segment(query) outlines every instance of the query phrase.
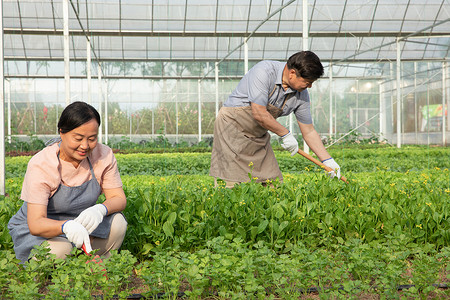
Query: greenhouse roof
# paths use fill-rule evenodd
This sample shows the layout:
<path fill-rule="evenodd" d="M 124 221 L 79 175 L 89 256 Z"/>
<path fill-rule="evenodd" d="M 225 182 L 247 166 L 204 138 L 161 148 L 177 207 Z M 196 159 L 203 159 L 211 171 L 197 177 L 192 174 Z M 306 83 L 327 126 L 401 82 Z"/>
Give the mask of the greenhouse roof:
<path fill-rule="evenodd" d="M 274 59 L 284 60 L 292 54 L 303 49 L 303 1 L 285 0 L 170 0 L 165 1 L 147 0 L 99 0 L 89 1 L 69 0 L 70 59 L 86 59 L 86 37 L 91 39 L 93 59 L 106 60 L 199 60 L 244 59 L 244 41 L 248 37 L 248 56 L 250 60 Z M 308 0 L 308 48 L 316 53 L 325 61 L 375 61 L 396 60 L 396 39 L 401 38 L 401 56 L 403 60 L 442 60 L 448 58 L 450 46 L 450 9 L 449 0 L 326 0 L 320 1 Z M 63 0 L 3 0 L 4 34 L 4 55 L 7 60 L 60 60 L 64 59 L 63 42 Z"/>

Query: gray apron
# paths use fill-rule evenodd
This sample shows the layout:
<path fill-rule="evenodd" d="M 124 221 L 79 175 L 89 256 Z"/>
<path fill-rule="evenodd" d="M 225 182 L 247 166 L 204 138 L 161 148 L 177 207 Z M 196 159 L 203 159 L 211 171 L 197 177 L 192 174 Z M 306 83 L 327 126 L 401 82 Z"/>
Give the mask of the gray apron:
<path fill-rule="evenodd" d="M 101 193 L 101 188 L 96 178 L 89 158 L 87 157 L 92 178 L 88 181 L 79 186 L 70 187 L 60 184 L 57 190 L 49 200 L 47 210 L 47 218 L 57 220 L 74 220 L 83 210 L 96 204 L 97 200 Z M 42 237 L 33 235 L 30 233 L 27 221 L 27 203 L 25 202 L 17 213 L 11 218 L 8 224 L 8 228 L 14 244 L 14 250 L 17 258 L 23 263 L 29 259 L 30 252 L 33 247 L 49 239 Z M 114 213 L 105 217 L 99 225 L 91 234 L 91 236 L 102 238 L 107 238 L 109 234 Z M 62 236 L 65 237 L 64 233 Z"/>
<path fill-rule="evenodd" d="M 267 130 L 258 124 L 252 115 L 251 106 L 243 107 L 222 107 L 219 112 L 215 122 L 214 133 L 214 139 L 211 159 L 210 176 L 233 182 L 246 182 L 250 180 L 249 175 L 257 182 L 264 182 L 268 180 L 274 180 L 278 177 L 281 182 L 283 178 L 270 143 L 270 135 Z M 276 119 L 281 115 L 286 102 L 293 94 L 289 94 L 285 98 L 280 109 L 269 103 L 266 108 L 269 113 Z M 276 85 L 268 97 L 275 93 Z"/>

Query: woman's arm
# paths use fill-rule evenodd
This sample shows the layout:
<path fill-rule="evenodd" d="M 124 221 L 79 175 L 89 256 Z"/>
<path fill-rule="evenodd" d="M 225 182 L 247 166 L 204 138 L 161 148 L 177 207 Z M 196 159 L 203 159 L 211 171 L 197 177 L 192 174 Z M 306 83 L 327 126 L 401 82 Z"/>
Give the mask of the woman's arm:
<path fill-rule="evenodd" d="M 32 235 L 39 236 L 47 238 L 51 238 L 62 234 L 61 226 L 66 221 L 59 221 L 47 218 L 47 206 L 39 204 L 27 203 L 27 220 L 30 232 Z"/>
<path fill-rule="evenodd" d="M 116 212 L 120 212 L 124 210 L 127 202 L 125 194 L 122 187 L 118 187 L 120 188 L 104 189 L 103 191 L 105 195 L 106 200 L 103 203 L 106 207 L 108 211 L 108 215 Z"/>

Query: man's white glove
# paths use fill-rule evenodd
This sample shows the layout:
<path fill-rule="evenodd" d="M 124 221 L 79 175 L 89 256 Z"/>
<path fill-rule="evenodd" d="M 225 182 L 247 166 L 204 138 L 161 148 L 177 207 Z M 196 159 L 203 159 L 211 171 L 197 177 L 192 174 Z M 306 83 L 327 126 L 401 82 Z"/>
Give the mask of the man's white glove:
<path fill-rule="evenodd" d="M 291 156 L 293 156 L 297 153 L 299 148 L 298 143 L 298 142 L 295 138 L 290 131 L 287 134 L 281 137 L 282 141 L 282 143 L 281 144 L 284 149 L 290 152 L 291 152 Z"/>
<path fill-rule="evenodd" d="M 85 227 L 79 223 L 74 220 L 70 220 L 65 222 L 62 226 L 62 231 L 66 236 L 68 240 L 74 244 L 77 248 L 81 248 L 83 244 L 84 243 L 86 247 L 86 252 L 91 252 L 92 248 L 90 242 L 89 234 Z"/>
<path fill-rule="evenodd" d="M 334 178 L 336 175 L 339 180 L 340 178 L 340 166 L 336 163 L 334 159 L 330 157 L 331 158 L 325 159 L 327 160 L 322 161 L 323 164 L 332 169 L 334 170 L 329 172 L 328 173 L 328 174 L 330 178 Z"/>
<path fill-rule="evenodd" d="M 75 220 L 85 227 L 87 231 L 88 231 L 90 235 L 98 226 L 102 221 L 104 217 L 107 213 L 108 212 L 106 206 L 103 204 L 97 204 L 93 206 L 86 209 L 82 211 L 78 217 Z"/>

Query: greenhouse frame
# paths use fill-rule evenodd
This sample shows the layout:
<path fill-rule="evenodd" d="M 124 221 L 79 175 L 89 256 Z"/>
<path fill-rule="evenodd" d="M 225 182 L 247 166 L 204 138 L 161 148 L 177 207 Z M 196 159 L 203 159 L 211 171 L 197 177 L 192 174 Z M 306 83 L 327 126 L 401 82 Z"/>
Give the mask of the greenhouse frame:
<path fill-rule="evenodd" d="M 215 117 L 222 104 L 248 69 L 261 60 L 285 61 L 293 54 L 302 50 L 311 50 L 320 57 L 325 68 L 325 75 L 310 88 L 312 114 L 315 127 L 321 136 L 336 141 L 349 135 L 378 138 L 399 147 L 403 144 L 431 144 L 448 145 L 450 129 L 447 112 L 450 105 L 449 53 L 450 49 L 450 4 L 448 0 L 325 0 L 250 0 L 246 1 L 226 0 L 190 0 L 144 1 L 100 0 L 90 1 L 68 0 L 3 0 L 1 8 L 2 17 L 1 54 L 1 85 L 3 125 L 1 131 L 2 143 L 11 143 L 12 139 L 26 140 L 33 136 L 45 140 L 57 136 L 57 117 L 67 104 L 79 100 L 88 102 L 98 109 L 102 116 L 101 141 L 125 137 L 137 142 L 164 136 L 175 142 L 183 140 L 193 143 L 212 137 Z M 282 118 L 281 123 L 297 135 L 301 132 L 291 116 Z M 0 157 L 4 157 L 4 145 Z"/>

